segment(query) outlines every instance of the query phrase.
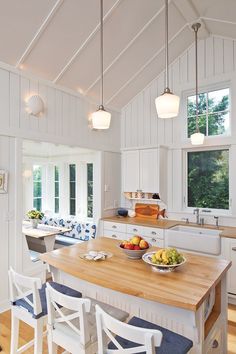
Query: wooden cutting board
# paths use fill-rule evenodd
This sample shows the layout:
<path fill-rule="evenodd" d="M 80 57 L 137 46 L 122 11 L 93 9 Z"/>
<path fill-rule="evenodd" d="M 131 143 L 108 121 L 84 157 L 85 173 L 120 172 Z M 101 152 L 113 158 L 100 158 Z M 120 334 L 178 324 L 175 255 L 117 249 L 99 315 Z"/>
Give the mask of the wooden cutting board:
<path fill-rule="evenodd" d="M 136 203 L 135 207 L 136 217 L 139 217 L 156 219 L 159 212 L 159 205 L 157 204 L 150 204 L 140 203 Z"/>

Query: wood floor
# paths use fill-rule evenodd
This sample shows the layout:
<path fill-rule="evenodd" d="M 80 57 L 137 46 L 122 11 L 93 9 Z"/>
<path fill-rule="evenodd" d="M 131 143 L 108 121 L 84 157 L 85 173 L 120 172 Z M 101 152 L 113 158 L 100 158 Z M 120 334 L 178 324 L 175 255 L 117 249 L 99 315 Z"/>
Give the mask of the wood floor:
<path fill-rule="evenodd" d="M 3 350 L 1 354 L 10 354 L 10 311 L 0 314 L 0 343 Z M 236 306 L 229 305 L 228 314 L 229 321 L 228 332 L 228 354 L 236 354 Z M 33 338 L 33 332 L 31 328 L 25 324 L 21 324 L 20 329 L 20 340 L 19 342 L 21 346 Z M 48 353 L 47 349 L 46 338 L 44 341 L 44 348 L 43 353 L 46 354 Z M 28 352 L 26 353 L 33 354 L 33 348 L 26 351 Z M 59 349 L 57 353 L 61 353 L 64 351 Z"/>

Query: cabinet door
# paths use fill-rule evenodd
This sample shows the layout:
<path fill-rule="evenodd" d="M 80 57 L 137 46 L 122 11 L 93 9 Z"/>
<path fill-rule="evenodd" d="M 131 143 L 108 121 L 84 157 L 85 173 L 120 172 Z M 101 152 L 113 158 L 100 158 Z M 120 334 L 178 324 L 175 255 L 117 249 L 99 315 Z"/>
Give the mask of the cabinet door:
<path fill-rule="evenodd" d="M 228 273 L 228 292 L 229 292 L 236 295 L 236 278 L 235 273 L 236 275 L 236 240 L 233 240 L 229 242 L 229 250 L 230 254 L 229 259 L 230 260 L 232 261 L 232 265 Z"/>
<path fill-rule="evenodd" d="M 159 190 L 158 161 L 158 150 L 156 149 L 147 149 L 145 150 L 140 150 L 140 189 L 145 192 L 155 193 L 156 192 L 160 192 Z"/>
<path fill-rule="evenodd" d="M 135 191 L 139 189 L 139 153 L 138 149 L 133 151 L 127 151 L 122 154 L 123 174 L 123 192 L 130 192 Z"/>

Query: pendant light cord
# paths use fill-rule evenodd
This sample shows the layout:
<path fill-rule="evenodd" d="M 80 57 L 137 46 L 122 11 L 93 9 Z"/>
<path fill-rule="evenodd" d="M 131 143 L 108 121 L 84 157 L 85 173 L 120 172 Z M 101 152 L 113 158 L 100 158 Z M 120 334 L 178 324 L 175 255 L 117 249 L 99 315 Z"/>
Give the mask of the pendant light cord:
<path fill-rule="evenodd" d="M 168 0 L 165 0 L 165 68 L 166 66 L 165 73 L 165 90 L 164 92 L 168 93 L 170 92 L 169 85 L 169 69 L 168 71 L 169 63 L 169 58 L 168 41 Z"/>
<path fill-rule="evenodd" d="M 199 119 L 198 115 L 199 111 L 199 105 L 198 88 L 198 31 L 201 26 L 201 24 L 200 23 L 196 23 L 192 25 L 192 27 L 195 33 L 195 66 L 196 84 L 196 132 L 199 133 L 199 124 L 198 119 Z"/>
<path fill-rule="evenodd" d="M 103 85 L 104 87 L 103 78 L 103 0 L 100 0 L 100 60 L 101 78 L 101 105 L 103 109 L 103 103 L 104 90 Z"/>

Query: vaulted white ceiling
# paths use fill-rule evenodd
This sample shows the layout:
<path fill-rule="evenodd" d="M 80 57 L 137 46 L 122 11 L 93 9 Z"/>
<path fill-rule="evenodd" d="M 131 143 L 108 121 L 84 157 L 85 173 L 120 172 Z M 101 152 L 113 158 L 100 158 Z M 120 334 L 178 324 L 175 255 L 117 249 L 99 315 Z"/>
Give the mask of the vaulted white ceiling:
<path fill-rule="evenodd" d="M 74 90 L 88 96 L 94 101 L 99 101 L 99 0 L 0 0 L 0 60 L 20 69 Z M 105 104 L 118 109 L 122 107 L 164 69 L 164 0 L 104 0 L 104 34 Z M 170 60 L 174 60 L 180 54 L 193 42 L 194 37 L 190 25 L 200 17 L 203 25 L 200 35 L 204 36 L 214 34 L 232 38 L 236 38 L 236 0 L 170 0 L 169 11 L 169 20 Z"/>

